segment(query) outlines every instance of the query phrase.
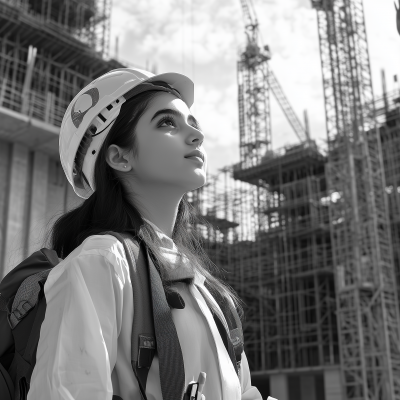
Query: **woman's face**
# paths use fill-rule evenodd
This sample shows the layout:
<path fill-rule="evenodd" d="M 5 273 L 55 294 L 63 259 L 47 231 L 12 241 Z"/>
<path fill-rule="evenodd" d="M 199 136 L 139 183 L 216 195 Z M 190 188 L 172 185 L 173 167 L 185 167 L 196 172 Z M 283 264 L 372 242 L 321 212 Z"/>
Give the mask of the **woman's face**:
<path fill-rule="evenodd" d="M 144 184 L 157 185 L 170 187 L 174 186 L 180 189 L 185 193 L 203 186 L 206 181 L 207 156 L 203 146 L 204 136 L 196 120 L 191 114 L 189 109 L 183 101 L 168 93 L 160 92 L 150 103 L 138 122 L 135 130 L 138 148 L 137 157 L 131 157 L 129 161 L 133 169 L 135 177 Z M 195 158 L 186 158 L 193 150 L 198 150 L 202 153 L 204 158 L 203 162 Z"/>

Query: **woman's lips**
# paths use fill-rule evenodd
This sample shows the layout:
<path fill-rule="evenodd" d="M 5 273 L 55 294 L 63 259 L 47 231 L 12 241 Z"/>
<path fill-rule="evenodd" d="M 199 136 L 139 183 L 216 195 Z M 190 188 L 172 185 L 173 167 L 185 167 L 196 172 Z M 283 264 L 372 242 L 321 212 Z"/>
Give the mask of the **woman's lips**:
<path fill-rule="evenodd" d="M 199 157 L 195 156 L 192 156 L 188 157 L 184 157 L 186 158 L 194 161 L 199 162 L 202 164 L 204 163 L 202 159 Z"/>

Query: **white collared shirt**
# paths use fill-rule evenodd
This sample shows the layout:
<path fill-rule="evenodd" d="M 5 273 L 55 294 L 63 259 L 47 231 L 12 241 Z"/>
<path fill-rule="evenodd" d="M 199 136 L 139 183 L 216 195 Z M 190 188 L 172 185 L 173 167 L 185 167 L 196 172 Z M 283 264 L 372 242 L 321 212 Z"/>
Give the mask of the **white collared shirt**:
<path fill-rule="evenodd" d="M 141 400 L 138 384 L 131 367 L 131 333 L 134 309 L 132 289 L 128 264 L 122 243 L 110 235 L 96 235 L 88 238 L 64 260 L 50 272 L 44 288 L 47 305 L 46 314 L 41 329 L 37 352 L 37 360 L 32 374 L 28 400 L 111 400 L 114 393 L 124 400 Z M 240 383 L 203 296 L 208 292 L 204 286 L 204 277 L 196 273 L 194 283 L 190 285 L 180 282 L 175 285 L 185 302 L 185 309 L 171 309 L 181 347 L 184 361 L 186 386 L 191 380 L 197 380 L 200 371 L 206 372 L 207 378 L 203 393 L 207 400 L 262 400 L 260 393 L 251 383 L 250 374 L 246 357 L 243 351 Z M 162 400 L 160 382 L 158 357 L 155 355 L 148 375 L 146 393 L 148 400 Z M 159 235 L 163 241 L 163 252 L 171 261 L 179 255 L 173 241 L 157 229 Z M 181 261 L 172 273 L 179 273 L 178 268 L 191 268 Z"/>

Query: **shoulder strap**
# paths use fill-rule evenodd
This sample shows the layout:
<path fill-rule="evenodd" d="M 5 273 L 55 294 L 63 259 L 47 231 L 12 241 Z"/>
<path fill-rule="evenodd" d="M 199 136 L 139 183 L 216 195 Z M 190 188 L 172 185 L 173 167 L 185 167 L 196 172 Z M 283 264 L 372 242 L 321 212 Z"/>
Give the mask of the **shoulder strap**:
<path fill-rule="evenodd" d="M 15 346 L 15 352 L 14 357 L 9 369 L 9 373 L 15 385 L 14 386 L 15 394 L 14 399 L 25 398 L 29 388 L 30 380 L 33 369 L 36 362 L 36 354 L 40 333 L 40 329 L 45 316 L 46 306 L 44 295 L 37 299 L 37 304 L 12 330 Z M 38 283 L 43 290 L 44 285 L 44 279 Z"/>
<path fill-rule="evenodd" d="M 139 382 L 142 398 L 146 399 L 145 389 L 149 369 L 156 350 L 159 356 L 161 389 L 164 400 L 182 400 L 185 388 L 185 372 L 182 352 L 176 330 L 159 273 L 156 268 L 144 242 L 139 242 L 129 234 L 120 234 L 113 232 L 107 232 L 119 239 L 124 246 L 129 265 L 134 298 L 134 313 L 132 333 L 132 352 L 131 359 L 132 367 Z"/>
<path fill-rule="evenodd" d="M 47 278 L 51 269 L 47 269 L 30 276 L 26 278 L 20 286 L 15 296 L 12 304 L 11 311 L 8 317 L 8 321 L 11 329 L 14 329 L 33 307 L 35 307 L 39 299 L 40 292 L 43 287 L 40 283 L 44 282 Z"/>
<path fill-rule="evenodd" d="M 215 314 L 213 314 L 214 320 L 224 344 L 233 365 L 237 374 L 239 374 L 239 370 L 240 362 L 238 363 L 237 361 L 234 347 L 226 330 L 223 323 L 219 317 Z"/>
<path fill-rule="evenodd" d="M 134 314 L 132 329 L 131 361 L 132 367 L 138 381 L 141 394 L 143 400 L 147 400 L 145 392 L 148 373 L 156 350 L 156 346 L 152 308 L 149 277 L 146 265 L 145 255 L 142 248 L 137 242 L 132 240 L 130 246 L 127 242 L 125 236 L 115 232 L 105 232 L 102 234 L 109 234 L 117 238 L 123 244 L 130 270 L 130 278 L 133 292 Z"/>
<path fill-rule="evenodd" d="M 29 389 L 30 380 L 33 369 L 36 362 L 36 354 L 40 331 L 41 326 L 45 315 L 46 303 L 44 296 L 44 284 L 51 269 L 60 262 L 54 250 L 44 248 L 34 253 L 26 259 L 7 275 L 7 280 L 2 280 L 2 293 L 8 293 L 8 301 L 1 304 L 1 309 L 7 312 L 7 318 L 9 326 L 11 330 L 15 352 L 14 350 L 13 358 L 8 370 L 10 376 L 14 384 L 14 399 L 25 398 Z M 22 280 L 14 296 L 10 296 L 14 287 Z"/>

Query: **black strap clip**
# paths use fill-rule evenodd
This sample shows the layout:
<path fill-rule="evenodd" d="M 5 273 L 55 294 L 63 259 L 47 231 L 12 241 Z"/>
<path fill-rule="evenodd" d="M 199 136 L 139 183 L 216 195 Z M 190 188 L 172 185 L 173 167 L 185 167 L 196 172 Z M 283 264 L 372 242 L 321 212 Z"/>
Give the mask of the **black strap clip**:
<path fill-rule="evenodd" d="M 154 336 L 139 335 L 139 346 L 137 366 L 139 368 L 150 368 L 153 359 L 155 354 L 156 348 L 156 342 Z"/>

